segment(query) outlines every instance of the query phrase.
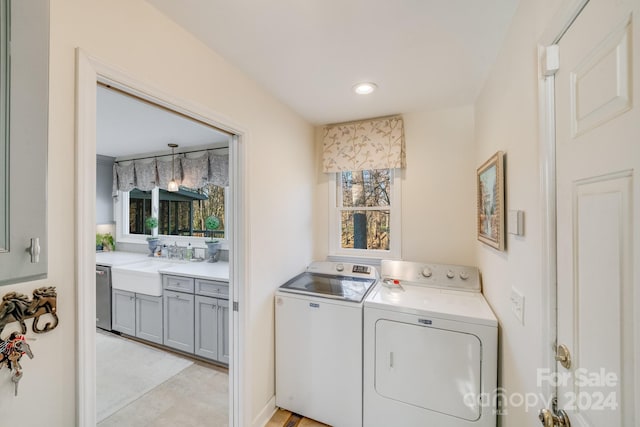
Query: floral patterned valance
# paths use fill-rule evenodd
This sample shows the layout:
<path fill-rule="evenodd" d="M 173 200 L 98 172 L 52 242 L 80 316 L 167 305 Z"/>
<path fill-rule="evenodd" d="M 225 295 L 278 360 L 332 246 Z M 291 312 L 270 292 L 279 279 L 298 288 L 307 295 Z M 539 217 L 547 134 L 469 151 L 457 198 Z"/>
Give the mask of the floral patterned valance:
<path fill-rule="evenodd" d="M 348 123 L 329 125 L 324 128 L 323 143 L 323 172 L 328 173 L 377 169 L 404 168 L 406 163 L 405 156 L 405 147 L 403 121 L 401 116 L 395 116 Z"/>
<path fill-rule="evenodd" d="M 175 162 L 173 166 L 171 156 L 159 156 L 155 158 L 138 159 L 116 162 L 113 167 L 113 196 L 117 197 L 117 191 L 129 191 L 135 188 L 146 191 L 158 187 L 166 190 L 169 182 L 174 174 L 179 185 L 194 189 L 201 188 L 209 184 L 225 187 L 229 186 L 228 167 L 229 158 L 228 154 L 217 154 L 207 151 L 200 151 L 187 154 L 176 154 Z"/>

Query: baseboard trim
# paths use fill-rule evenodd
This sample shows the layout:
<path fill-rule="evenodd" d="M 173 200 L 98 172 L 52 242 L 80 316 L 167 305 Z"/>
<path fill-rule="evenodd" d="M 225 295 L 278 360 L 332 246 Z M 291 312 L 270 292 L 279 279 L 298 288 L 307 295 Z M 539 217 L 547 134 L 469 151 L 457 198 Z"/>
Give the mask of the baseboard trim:
<path fill-rule="evenodd" d="M 264 427 L 269 421 L 277 409 L 275 403 L 275 395 L 273 395 L 252 422 L 252 427 Z"/>

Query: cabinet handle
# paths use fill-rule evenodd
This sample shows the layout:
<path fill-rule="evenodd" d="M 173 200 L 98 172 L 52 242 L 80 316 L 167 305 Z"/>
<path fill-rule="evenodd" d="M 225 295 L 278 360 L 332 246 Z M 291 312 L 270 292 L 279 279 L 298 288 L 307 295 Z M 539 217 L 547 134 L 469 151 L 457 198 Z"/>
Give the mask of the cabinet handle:
<path fill-rule="evenodd" d="M 30 247 L 27 249 L 30 254 L 31 258 L 31 263 L 39 263 L 39 258 L 41 250 L 39 242 L 39 238 L 35 237 L 37 238 L 31 238 L 30 241 Z"/>

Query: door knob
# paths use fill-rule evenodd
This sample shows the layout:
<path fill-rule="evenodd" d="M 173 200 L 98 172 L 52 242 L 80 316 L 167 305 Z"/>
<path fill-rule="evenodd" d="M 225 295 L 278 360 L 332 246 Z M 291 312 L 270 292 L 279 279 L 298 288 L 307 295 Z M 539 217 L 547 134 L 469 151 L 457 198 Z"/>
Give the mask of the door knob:
<path fill-rule="evenodd" d="M 557 346 L 556 351 L 555 360 L 561 364 L 565 369 L 570 369 L 572 365 L 571 355 L 567 346 L 563 344 Z"/>
<path fill-rule="evenodd" d="M 570 421 L 565 411 L 561 409 L 556 411 L 555 415 L 551 410 L 547 409 L 542 409 L 539 413 L 539 419 L 544 427 L 571 427 Z"/>

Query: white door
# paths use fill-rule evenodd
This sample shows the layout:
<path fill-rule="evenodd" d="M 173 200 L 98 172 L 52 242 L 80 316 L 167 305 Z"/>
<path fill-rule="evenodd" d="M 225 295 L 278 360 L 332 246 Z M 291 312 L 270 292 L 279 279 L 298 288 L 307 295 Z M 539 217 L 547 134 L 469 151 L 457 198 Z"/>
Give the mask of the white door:
<path fill-rule="evenodd" d="M 569 350 L 572 364 L 567 368 L 558 363 L 558 408 L 566 410 L 573 427 L 636 427 L 640 425 L 640 345 L 640 135 L 640 77 L 639 0 L 591 0 L 559 42 L 560 66 L 555 78 L 556 120 L 557 244 L 558 319 L 557 342 Z"/>

